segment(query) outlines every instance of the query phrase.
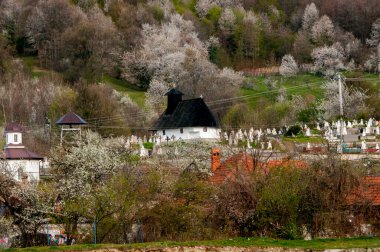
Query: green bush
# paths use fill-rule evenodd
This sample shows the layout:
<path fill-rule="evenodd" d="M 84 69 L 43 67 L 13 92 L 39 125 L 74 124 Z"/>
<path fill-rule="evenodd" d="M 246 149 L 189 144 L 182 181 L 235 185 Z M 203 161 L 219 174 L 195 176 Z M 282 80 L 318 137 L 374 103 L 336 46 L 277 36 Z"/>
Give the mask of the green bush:
<path fill-rule="evenodd" d="M 287 137 L 294 136 L 292 135 L 296 136 L 301 133 L 302 129 L 299 125 L 295 125 L 290 127 L 289 128 L 286 132 L 285 135 Z"/>
<path fill-rule="evenodd" d="M 154 146 L 154 143 L 148 142 L 147 142 L 143 144 L 145 149 L 149 149 L 152 150 Z"/>

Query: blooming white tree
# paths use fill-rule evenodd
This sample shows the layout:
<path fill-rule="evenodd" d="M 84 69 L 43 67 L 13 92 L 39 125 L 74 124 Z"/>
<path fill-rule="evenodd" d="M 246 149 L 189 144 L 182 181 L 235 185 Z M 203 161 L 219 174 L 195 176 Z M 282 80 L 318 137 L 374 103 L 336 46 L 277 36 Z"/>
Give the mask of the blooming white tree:
<path fill-rule="evenodd" d="M 41 49 L 45 45 L 46 41 L 51 41 L 57 38 L 57 36 L 61 33 L 68 27 L 70 27 L 76 24 L 85 17 L 85 15 L 80 8 L 75 6 L 64 0 L 49 0 L 45 1 L 38 1 L 37 5 L 32 9 L 30 14 L 26 23 L 26 34 L 28 35 L 30 42 L 34 45 L 36 49 Z"/>
<path fill-rule="evenodd" d="M 325 46 L 314 49 L 311 54 L 314 62 L 314 67 L 316 71 L 321 73 L 327 76 L 333 76 L 337 71 L 345 69 L 344 62 L 345 58 L 343 49 L 338 42 L 332 46 Z"/>
<path fill-rule="evenodd" d="M 14 43 L 16 38 L 15 37 L 16 33 L 18 32 L 17 21 L 22 10 L 22 2 L 20 1 L 5 0 L 0 3 L 0 31 L 8 40 L 13 42 Z"/>
<path fill-rule="evenodd" d="M 215 7 L 219 7 L 223 9 L 230 7 L 238 7 L 242 5 L 242 1 L 240 0 L 198 0 L 195 6 L 195 10 L 198 15 L 198 16 L 203 17 L 207 15 L 211 9 Z"/>
<path fill-rule="evenodd" d="M 232 70 L 221 70 L 215 65 L 210 62 L 208 56 L 208 47 L 212 41 L 204 42 L 200 40 L 195 32 L 192 22 L 184 20 L 180 15 L 176 14 L 171 16 L 170 21 L 159 26 L 144 25 L 142 33 L 143 40 L 140 48 L 131 52 L 125 53 L 123 57 L 123 77 L 134 83 L 142 86 L 148 88 L 146 103 L 148 107 L 160 110 L 164 100 L 162 95 L 170 88 L 175 86 L 189 97 L 199 97 L 201 94 L 206 100 L 224 98 L 231 96 L 237 89 L 237 84 L 241 83 L 243 79 L 240 73 L 236 73 Z"/>
<path fill-rule="evenodd" d="M 42 190 L 43 186 L 28 182 L 22 183 L 15 181 L 13 171 L 9 168 L 6 160 L 2 160 L 0 163 L 0 204 L 6 208 L 8 214 L 4 217 L 0 217 L 0 235 L 6 235 L 19 236 L 20 240 L 18 245 L 23 247 L 36 245 L 37 231 L 40 226 L 46 223 L 48 214 L 52 212 L 51 200 L 50 195 Z"/>
<path fill-rule="evenodd" d="M 64 148 L 59 147 L 51 152 L 51 165 L 54 171 L 54 175 L 56 183 L 56 189 L 62 198 L 66 200 L 78 199 L 89 195 L 95 187 L 100 187 L 106 180 L 109 177 L 116 173 L 121 164 L 120 160 L 117 154 L 109 148 L 103 144 L 102 139 L 99 134 L 88 131 L 85 136 L 84 141 L 79 142 L 77 146 L 71 146 L 67 152 Z"/>
<path fill-rule="evenodd" d="M 372 24 L 371 35 L 370 33 L 370 38 L 366 41 L 369 46 L 373 47 L 377 47 L 379 45 L 380 41 L 380 18 L 379 18 L 375 20 L 376 21 Z"/>
<path fill-rule="evenodd" d="M 196 5 L 195 6 L 196 13 L 201 17 L 203 17 L 207 15 L 210 10 L 218 5 L 217 1 L 213 0 L 198 0 Z"/>
<path fill-rule="evenodd" d="M 354 118 L 360 113 L 364 113 L 369 111 L 369 107 L 366 107 L 365 101 L 367 98 L 366 92 L 360 89 L 356 88 L 348 88 L 346 84 L 342 82 L 343 109 L 344 111 L 344 116 L 350 118 Z M 318 108 L 323 114 L 323 118 L 327 120 L 334 119 L 340 115 L 339 87 L 337 81 L 328 81 L 324 86 L 325 93 L 325 97 L 319 105 Z"/>
<path fill-rule="evenodd" d="M 298 73 L 299 69 L 297 64 L 292 55 L 288 54 L 283 56 L 280 68 L 279 70 L 281 75 L 285 77 L 289 77 L 294 76 Z"/>
<path fill-rule="evenodd" d="M 324 15 L 312 26 L 312 31 L 311 36 L 314 42 L 316 43 L 325 44 L 329 42 L 332 42 L 334 35 L 334 26 L 332 22 L 328 16 Z"/>
<path fill-rule="evenodd" d="M 370 38 L 366 40 L 367 44 L 371 47 L 371 52 L 372 52 L 368 59 L 365 63 L 364 66 L 367 70 L 376 72 L 380 72 L 380 22 L 380 18 L 378 18 L 372 25 L 372 29 L 371 31 Z"/>
<path fill-rule="evenodd" d="M 302 21 L 302 27 L 305 31 L 306 30 L 310 31 L 314 24 L 319 18 L 319 12 L 315 4 L 314 3 L 310 3 L 312 4 L 307 5 L 305 9 Z"/>
<path fill-rule="evenodd" d="M 236 17 L 234 13 L 231 8 L 227 8 L 223 10 L 223 11 L 220 18 L 219 19 L 218 24 L 221 31 L 226 34 L 230 34 L 235 30 L 236 26 Z"/>
<path fill-rule="evenodd" d="M 243 22 L 246 24 L 248 24 L 253 25 L 257 23 L 258 19 L 256 15 L 253 11 L 249 10 L 250 11 L 246 11 L 244 14 Z"/>

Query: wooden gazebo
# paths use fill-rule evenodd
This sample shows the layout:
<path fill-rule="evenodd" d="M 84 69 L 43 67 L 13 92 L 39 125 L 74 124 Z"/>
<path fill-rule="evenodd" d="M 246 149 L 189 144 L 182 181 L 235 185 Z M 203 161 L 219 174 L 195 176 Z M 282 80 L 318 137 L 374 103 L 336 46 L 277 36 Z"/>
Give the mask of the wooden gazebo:
<path fill-rule="evenodd" d="M 82 125 L 86 125 L 87 123 L 85 120 L 75 113 L 73 112 L 69 112 L 61 117 L 60 119 L 56 121 L 56 125 L 57 125 L 61 126 L 61 135 L 60 133 L 61 139 L 61 143 L 62 145 L 64 131 L 75 131 L 79 132 L 80 139 L 81 137 L 81 127 Z"/>

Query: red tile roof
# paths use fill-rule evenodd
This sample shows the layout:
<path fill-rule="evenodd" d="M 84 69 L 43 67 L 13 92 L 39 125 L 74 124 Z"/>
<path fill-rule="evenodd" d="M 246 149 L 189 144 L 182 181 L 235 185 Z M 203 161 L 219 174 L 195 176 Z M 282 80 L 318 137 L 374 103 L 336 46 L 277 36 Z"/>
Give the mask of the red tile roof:
<path fill-rule="evenodd" d="M 373 205 L 378 206 L 380 205 L 380 176 L 367 176 L 363 178 L 362 182 L 362 186 L 354 190 L 350 196 L 349 194 L 348 200 L 350 204 L 361 203 L 369 202 L 369 203 Z"/>
<path fill-rule="evenodd" d="M 261 169 L 264 173 L 268 173 L 270 169 L 282 167 L 290 167 L 292 166 L 298 168 L 306 167 L 306 163 L 302 161 L 292 160 L 271 160 L 265 163 L 256 161 L 252 156 L 246 153 L 242 153 L 235 155 L 230 158 L 217 168 L 215 170 L 210 178 L 210 182 L 216 184 L 220 184 L 229 179 L 233 179 L 237 173 L 249 175 L 251 173 L 256 169 Z"/>
<path fill-rule="evenodd" d="M 57 125 L 80 125 L 87 124 L 87 122 L 78 115 L 77 114 L 73 112 L 70 112 L 64 115 L 57 121 L 56 122 Z"/>
<path fill-rule="evenodd" d="M 6 148 L 4 151 L 4 153 L 3 158 L 8 159 L 29 159 L 41 160 L 45 159 L 41 156 L 24 148 Z"/>
<path fill-rule="evenodd" d="M 22 132 L 24 131 L 22 125 L 21 125 L 17 123 L 8 123 L 5 127 L 5 132 L 7 133 L 18 132 Z"/>

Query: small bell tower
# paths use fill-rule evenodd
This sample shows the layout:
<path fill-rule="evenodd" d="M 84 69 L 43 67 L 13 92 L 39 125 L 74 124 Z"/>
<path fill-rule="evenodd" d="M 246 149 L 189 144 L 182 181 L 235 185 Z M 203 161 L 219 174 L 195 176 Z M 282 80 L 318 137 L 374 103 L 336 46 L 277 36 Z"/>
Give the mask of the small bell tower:
<path fill-rule="evenodd" d="M 23 128 L 20 124 L 16 123 L 10 123 L 6 125 L 5 130 L 5 139 L 6 143 L 5 144 L 5 148 L 22 148 L 24 147 L 22 143 L 22 133 L 24 132 Z"/>
<path fill-rule="evenodd" d="M 183 93 L 173 88 L 168 92 L 165 94 L 168 98 L 167 104 L 167 108 L 165 112 L 166 115 L 170 115 L 173 113 L 177 106 L 182 100 Z"/>

